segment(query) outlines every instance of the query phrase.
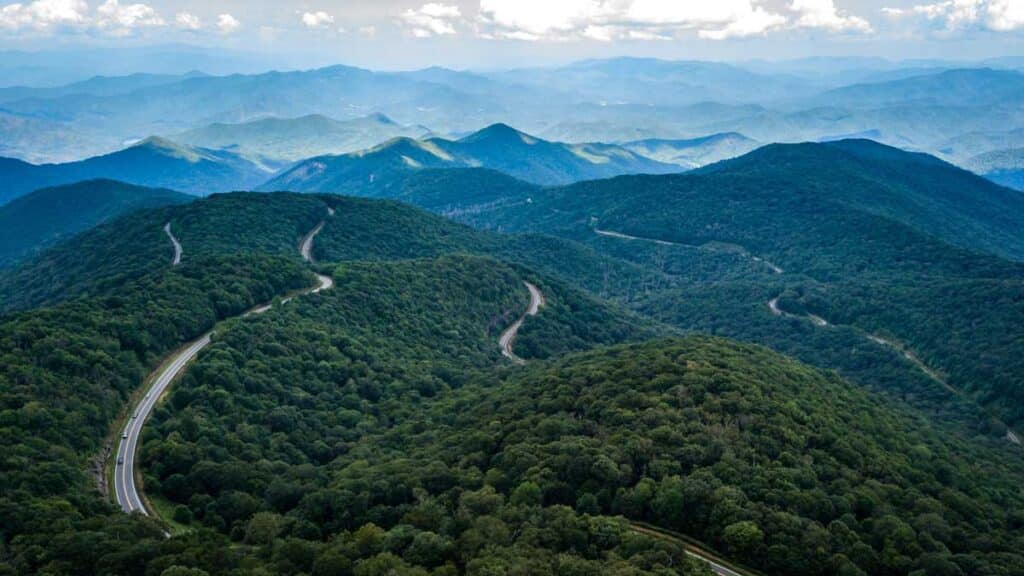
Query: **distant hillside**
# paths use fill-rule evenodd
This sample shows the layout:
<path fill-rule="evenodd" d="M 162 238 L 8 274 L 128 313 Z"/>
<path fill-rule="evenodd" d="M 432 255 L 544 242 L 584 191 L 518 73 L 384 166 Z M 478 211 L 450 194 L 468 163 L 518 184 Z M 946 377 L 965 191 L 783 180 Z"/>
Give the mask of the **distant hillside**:
<path fill-rule="evenodd" d="M 168 188 L 197 195 L 205 195 L 217 192 L 249 189 L 263 181 L 273 172 L 273 168 L 237 153 L 184 146 L 159 137 L 153 137 L 114 153 L 69 163 L 34 165 L 11 159 L 0 159 L 0 177 L 13 183 L 4 189 L 0 197 L 2 203 L 39 188 L 95 179 L 111 179 L 141 186 Z"/>
<path fill-rule="evenodd" d="M 340 156 L 321 156 L 300 163 L 260 187 L 264 190 L 322 191 L 367 193 L 412 171 L 435 168 L 463 168 L 476 167 L 492 169 L 532 183 L 550 185 L 634 173 L 667 173 L 679 171 L 679 167 L 645 158 L 618 146 L 602 144 L 566 144 L 545 141 L 520 132 L 504 124 L 496 124 L 456 141 L 435 138 L 421 141 L 405 138 L 396 139 L 371 149 Z"/>
<path fill-rule="evenodd" d="M 682 166 L 686 168 L 695 168 L 723 160 L 743 155 L 759 147 L 761 143 L 734 132 L 721 133 L 699 138 L 679 140 L 649 139 L 622 143 L 623 147 L 636 153 L 658 161 Z"/>
<path fill-rule="evenodd" d="M 883 82 L 857 84 L 828 91 L 812 100 L 823 105 L 859 108 L 913 104 L 919 105 L 973 106 L 1000 105 L 1019 103 L 1024 97 L 1024 74 L 1012 71 L 982 68 L 949 70 Z"/>
<path fill-rule="evenodd" d="M 975 156 L 964 163 L 964 167 L 1002 185 L 1024 191 L 1024 148 L 1012 148 L 1014 149 L 996 150 Z"/>
<path fill-rule="evenodd" d="M 0 266 L 8 265 L 41 249 L 125 213 L 140 209 L 189 202 L 193 197 L 169 190 L 140 187 L 109 180 L 93 180 L 62 186 L 42 189 L 18 198 L 0 207 Z"/>
<path fill-rule="evenodd" d="M 421 126 L 402 126 L 380 113 L 356 119 L 340 121 L 316 114 L 295 118 L 267 118 L 239 124 L 216 123 L 171 136 L 173 140 L 187 144 L 206 148 L 235 149 L 253 153 L 263 157 L 289 161 L 297 161 L 315 156 L 346 153 L 367 148 L 397 137 L 421 138 L 429 134 L 429 129 Z"/>

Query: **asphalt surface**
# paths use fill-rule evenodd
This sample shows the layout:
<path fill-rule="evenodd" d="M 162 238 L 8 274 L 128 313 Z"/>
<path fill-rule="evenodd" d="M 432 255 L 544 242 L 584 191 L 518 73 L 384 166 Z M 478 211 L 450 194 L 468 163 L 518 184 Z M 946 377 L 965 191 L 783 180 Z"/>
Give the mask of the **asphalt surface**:
<path fill-rule="evenodd" d="M 171 231 L 171 224 L 169 222 L 165 224 L 164 230 L 166 234 L 172 242 L 174 247 L 174 256 L 171 264 L 175 266 L 180 264 L 182 253 L 182 247 L 180 243 L 176 238 Z"/>
<path fill-rule="evenodd" d="M 143 426 L 151 414 L 159 399 L 181 373 L 200 351 L 210 344 L 212 332 L 208 332 L 199 338 L 189 343 L 155 371 L 152 384 L 133 410 L 118 445 L 114 477 L 114 489 L 117 502 L 124 512 L 150 515 L 142 500 L 135 480 L 137 451 Z M 302 241 L 300 250 L 304 259 L 311 262 L 312 239 L 323 229 L 324 222 L 320 222 Z M 333 287 L 333 280 L 328 276 L 317 274 L 319 282 L 317 287 L 303 293 L 314 294 Z M 263 304 L 243 313 L 243 317 L 259 314 L 271 309 L 272 304 Z M 181 250 L 180 245 L 170 232 L 169 222 L 164 229 L 174 242 L 176 253 L 174 264 L 178 264 Z"/>
<path fill-rule="evenodd" d="M 129 513 L 136 512 L 149 515 L 139 495 L 134 478 L 137 448 L 143 425 L 152 412 L 159 398 L 193 358 L 210 343 L 211 333 L 207 333 L 187 346 L 157 371 L 158 375 L 144 397 L 135 408 L 122 435 L 118 448 L 114 484 L 116 499 L 122 510 Z"/>
<path fill-rule="evenodd" d="M 502 333 L 499 339 L 499 343 L 502 354 L 516 364 L 523 364 L 526 362 L 514 354 L 512 350 L 516 336 L 527 316 L 534 316 L 539 312 L 539 308 L 544 304 L 544 297 L 538 287 L 528 282 L 524 282 L 530 293 L 530 303 L 526 312 L 514 323 Z"/>

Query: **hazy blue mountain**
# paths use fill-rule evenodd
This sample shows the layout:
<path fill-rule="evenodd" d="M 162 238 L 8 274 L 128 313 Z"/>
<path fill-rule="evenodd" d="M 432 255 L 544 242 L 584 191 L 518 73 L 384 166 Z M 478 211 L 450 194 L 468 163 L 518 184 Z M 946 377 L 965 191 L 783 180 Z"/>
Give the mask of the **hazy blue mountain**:
<path fill-rule="evenodd" d="M 70 163 L 35 165 L 11 159 L 0 160 L 0 175 L 12 184 L 4 187 L 0 202 L 5 202 L 39 188 L 100 178 L 117 180 L 136 185 L 167 188 L 199 195 L 251 188 L 268 178 L 274 168 L 229 151 L 210 150 L 185 146 L 161 138 L 153 137 L 114 153 Z"/>
<path fill-rule="evenodd" d="M 260 187 L 264 190 L 318 191 L 358 191 L 365 194 L 364 188 L 383 186 L 411 171 L 438 168 L 488 168 L 537 184 L 559 184 L 631 173 L 667 173 L 679 171 L 679 167 L 646 158 L 618 146 L 603 144 L 566 144 L 542 140 L 516 130 L 504 124 L 496 124 L 456 141 L 435 138 L 421 141 L 405 138 L 396 139 L 367 150 L 344 155 L 316 157 L 300 163 Z"/>
<path fill-rule="evenodd" d="M 175 141 L 199 147 L 242 150 L 264 157 L 290 161 L 294 161 L 327 154 L 341 154 L 368 148 L 379 143 L 398 137 L 423 138 L 431 132 L 423 126 L 402 126 L 381 113 L 355 119 L 340 121 L 317 114 L 294 118 L 267 118 L 239 124 L 216 123 L 170 136 Z"/>
<path fill-rule="evenodd" d="M 987 152 L 999 150 L 1024 147 L 1024 127 L 1008 130 L 1001 130 L 990 132 L 970 132 L 961 134 L 938 145 L 938 151 L 941 156 L 956 163 L 962 163 Z"/>
<path fill-rule="evenodd" d="M 678 140 L 650 139 L 622 143 L 623 147 L 636 153 L 662 162 L 675 164 L 688 168 L 695 168 L 723 160 L 743 155 L 763 145 L 739 133 L 731 132 L 715 134 L 699 138 Z"/>
<path fill-rule="evenodd" d="M 171 190 L 141 187 L 110 180 L 91 180 L 68 185 L 42 189 L 22 196 L 0 207 L 0 266 L 8 265 L 44 248 L 120 215 L 139 209 L 189 202 L 195 197 Z"/>
<path fill-rule="evenodd" d="M 610 105 L 628 103 L 665 106 L 679 106 L 708 101 L 733 102 L 763 102 L 780 97 L 812 93 L 816 87 L 798 78 L 782 74 L 762 75 L 729 64 L 695 61 L 674 61 L 649 58 L 613 58 L 581 61 L 563 67 L 522 69 L 494 74 L 493 77 L 516 83 L 557 89 L 591 101 Z M 758 90 L 750 90 L 749 86 L 757 86 Z"/>
<path fill-rule="evenodd" d="M 54 98 L 77 94 L 85 94 L 99 96 L 107 96 L 125 93 L 140 89 L 174 83 L 185 79 L 205 76 L 201 73 L 193 71 L 182 75 L 138 73 L 123 76 L 97 76 L 81 81 L 60 86 L 46 87 L 13 86 L 0 89 L 0 104 L 10 101 L 33 98 Z"/>
<path fill-rule="evenodd" d="M 1011 148 L 1013 149 L 997 150 L 975 156 L 964 163 L 964 167 L 989 179 L 1000 184 L 1020 190 L 1024 190 L 1024 148 Z"/>
<path fill-rule="evenodd" d="M 986 69 L 957 69 L 883 82 L 857 84 L 828 91 L 813 99 L 817 104 L 855 108 L 874 108 L 888 106 L 913 104 L 918 105 L 972 106 L 1003 105 L 1018 103 L 1024 100 L 1024 74 L 1013 71 Z"/>

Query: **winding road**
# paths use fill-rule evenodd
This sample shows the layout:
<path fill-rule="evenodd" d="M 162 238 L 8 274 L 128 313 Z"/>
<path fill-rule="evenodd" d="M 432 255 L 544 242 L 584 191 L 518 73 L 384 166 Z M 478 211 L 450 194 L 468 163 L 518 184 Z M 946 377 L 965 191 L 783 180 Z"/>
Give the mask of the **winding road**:
<path fill-rule="evenodd" d="M 184 346 L 181 350 L 171 355 L 170 359 L 155 371 L 151 379 L 152 383 L 142 399 L 133 408 L 128 423 L 122 433 L 118 446 L 114 477 L 114 492 L 118 504 L 124 512 L 150 515 L 141 497 L 136 481 L 136 458 L 142 429 L 160 398 L 191 361 L 211 342 L 212 330 Z M 311 250 L 314 237 L 323 229 L 326 222 L 322 221 L 304 237 L 300 245 L 300 252 L 305 260 L 312 263 Z M 314 294 L 333 287 L 333 281 L 328 275 L 316 274 L 319 281 L 316 287 L 307 290 L 301 294 Z M 260 314 L 272 308 L 272 304 L 263 304 L 243 313 L 243 317 Z M 174 265 L 180 260 L 180 245 L 170 232 L 169 222 L 164 229 L 175 244 L 176 255 Z M 333 215 L 333 210 L 329 209 L 329 214 Z"/>
<path fill-rule="evenodd" d="M 499 343 L 502 354 L 516 364 L 525 364 L 525 360 L 515 355 L 513 351 L 513 347 L 516 336 L 523 323 L 528 316 L 534 316 L 539 312 L 539 308 L 544 305 L 544 299 L 543 295 L 537 286 L 528 282 L 524 282 L 530 294 L 530 303 L 526 312 L 514 323 L 502 333 L 499 339 Z"/>
<path fill-rule="evenodd" d="M 629 235 L 624 233 L 613 231 L 593 228 L 594 233 L 601 236 L 630 241 L 636 241 L 647 242 L 665 246 L 675 246 L 693 249 L 704 250 L 714 250 L 707 246 L 703 246 L 674 242 L 659 239 Z M 784 270 L 778 266 L 758 256 L 753 255 L 748 252 L 741 246 L 737 246 L 741 254 L 755 262 L 763 265 L 771 269 L 774 274 L 783 274 Z"/>
<path fill-rule="evenodd" d="M 940 373 L 926 364 L 911 350 L 904 345 L 876 334 L 864 333 L 859 328 L 851 327 L 855 331 L 859 332 L 873 342 L 901 354 L 904 358 L 931 379 L 942 386 L 951 393 L 958 396 L 962 396 L 961 391 L 951 385 L 947 379 Z M 776 297 L 768 302 L 768 307 L 775 316 L 784 317 L 800 318 L 800 316 L 783 311 L 778 305 L 780 297 Z M 817 326 L 822 327 L 832 326 L 824 318 L 811 314 L 806 314 L 805 318 L 809 320 Z M 1007 428 L 1005 439 L 1016 445 L 1024 445 L 1021 440 L 1012 429 Z"/>
<path fill-rule="evenodd" d="M 171 231 L 171 223 L 168 221 L 163 229 L 166 234 L 172 242 L 174 249 L 174 256 L 172 262 L 172 266 L 176 266 L 180 264 L 182 253 L 182 247 L 180 243 Z"/>

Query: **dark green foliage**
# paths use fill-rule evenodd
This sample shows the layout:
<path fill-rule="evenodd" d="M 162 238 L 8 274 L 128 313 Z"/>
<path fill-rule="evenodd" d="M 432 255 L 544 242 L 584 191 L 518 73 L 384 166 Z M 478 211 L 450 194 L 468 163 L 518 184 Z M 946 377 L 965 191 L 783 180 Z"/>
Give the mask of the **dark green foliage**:
<path fill-rule="evenodd" d="M 55 573 L 133 573 L 140 558 L 152 557 L 163 534 L 154 523 L 129 520 L 101 500 L 86 472 L 88 459 L 98 453 L 116 415 L 124 409 L 129 397 L 165 353 L 212 327 L 214 323 L 281 294 L 314 283 L 310 274 L 291 261 L 267 256 L 253 255 L 198 258 L 176 269 L 148 275 L 125 285 L 119 296 L 77 299 L 55 307 L 16 314 L 0 319 L 0 434 L 5 449 L 0 457 L 0 549 L 19 573 L 37 573 L 47 566 Z"/>
<path fill-rule="evenodd" d="M 142 211 L 104 224 L 57 245 L 19 266 L 0 273 L 0 310 L 53 304 L 71 297 L 102 295 L 118 292 L 124 283 L 147 273 L 170 267 L 173 256 L 173 245 L 162 228 L 169 222 L 175 235 L 183 245 L 183 262 L 201 255 L 252 252 L 279 254 L 298 260 L 298 245 L 301 238 L 327 215 L 326 206 L 319 198 L 302 195 L 238 194 L 217 195 L 185 205 Z"/>
<path fill-rule="evenodd" d="M 590 289 L 628 304 L 644 314 L 686 330 L 697 330 L 762 343 L 823 367 L 836 368 L 858 381 L 944 413 L 964 415 L 970 424 L 988 421 L 945 392 L 941 383 L 921 377 L 920 370 L 867 338 L 873 331 L 889 335 L 948 376 L 948 383 L 1013 426 L 1021 421 L 1024 342 L 1019 336 L 1019 295 L 1024 292 L 1024 265 L 1011 259 L 1024 255 L 1024 197 L 926 155 L 911 154 L 867 141 L 844 141 L 827 144 L 773 145 L 687 175 L 624 177 L 532 191 L 529 202 L 516 202 L 466 214 L 465 220 L 477 226 L 509 231 L 553 234 L 580 242 L 614 259 L 630 261 L 637 272 Z M 768 314 L 767 302 L 787 289 L 816 294 L 814 304 L 800 307 L 850 329 L 820 333 L 808 322 L 801 328 Z M 463 189 L 449 176 L 448 200 L 456 202 Z M 598 235 L 600 229 L 647 239 L 633 240 Z M 773 274 L 768 262 L 786 271 L 783 275 Z"/>
<path fill-rule="evenodd" d="M 95 180 L 64 186 L 39 190 L 16 199 L 0 208 L 0 266 L 8 265 L 61 240 L 69 238 L 102 222 L 139 209 L 190 202 L 194 197 L 169 190 L 145 188 L 107 180 Z"/>

